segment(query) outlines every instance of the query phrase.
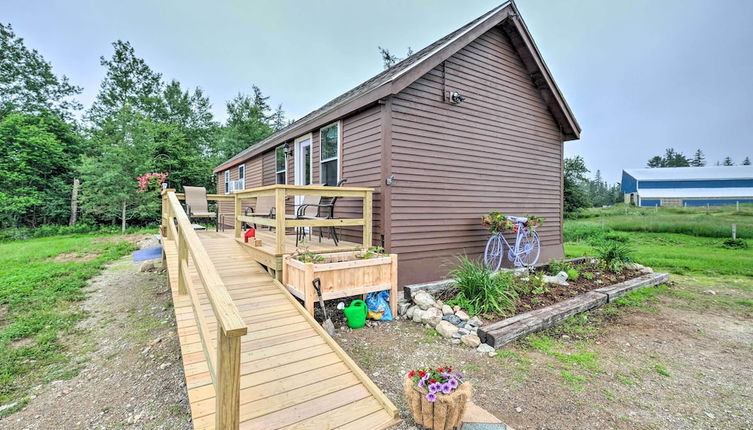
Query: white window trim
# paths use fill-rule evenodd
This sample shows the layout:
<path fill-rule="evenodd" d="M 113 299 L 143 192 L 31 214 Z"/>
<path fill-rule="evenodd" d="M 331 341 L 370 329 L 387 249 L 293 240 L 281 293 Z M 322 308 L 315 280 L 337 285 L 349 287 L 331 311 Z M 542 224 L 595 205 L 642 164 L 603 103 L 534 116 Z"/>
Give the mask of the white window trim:
<path fill-rule="evenodd" d="M 337 121 L 324 126 L 319 129 L 320 163 L 319 174 L 320 172 L 320 183 L 323 184 L 324 182 L 322 164 L 335 160 L 337 160 L 337 182 L 341 181 L 342 173 L 342 161 L 341 163 L 342 155 L 343 133 L 342 120 Z M 326 159 L 321 159 L 322 151 L 322 130 L 330 127 L 337 124 L 338 128 L 338 143 L 337 156 Z"/>
<path fill-rule="evenodd" d="M 277 185 L 277 175 L 279 175 L 279 173 L 285 173 L 285 180 L 284 184 L 288 184 L 288 157 L 283 145 L 276 146 L 275 151 L 275 182 Z M 284 169 L 282 170 L 277 170 L 277 150 L 280 149 L 281 147 L 284 154 L 285 161 L 284 164 Z"/>
<path fill-rule="evenodd" d="M 238 165 L 238 180 L 236 180 L 240 182 L 240 188 L 241 190 L 245 189 L 245 179 L 246 167 L 245 163 Z M 243 172 L 243 175 L 241 175 L 241 168 Z"/>
<path fill-rule="evenodd" d="M 230 173 L 230 170 L 229 169 L 224 171 L 224 192 L 225 194 L 229 194 Z"/>

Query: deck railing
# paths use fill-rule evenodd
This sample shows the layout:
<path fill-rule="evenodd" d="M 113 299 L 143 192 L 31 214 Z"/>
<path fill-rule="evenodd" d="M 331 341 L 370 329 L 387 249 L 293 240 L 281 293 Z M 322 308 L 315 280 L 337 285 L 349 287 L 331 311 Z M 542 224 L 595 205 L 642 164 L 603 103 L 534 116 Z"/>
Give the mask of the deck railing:
<path fill-rule="evenodd" d="M 215 422 L 217 429 L 235 429 L 239 427 L 241 337 L 247 333 L 247 327 L 195 231 L 174 190 L 163 190 L 162 210 L 163 234 L 176 244 L 178 257 L 178 294 L 188 294 L 193 307 L 199 335 L 216 395 Z M 217 345 L 212 344 L 207 321 L 196 289 L 192 284 L 189 268 L 189 257 L 192 262 L 204 291 L 207 296 L 217 322 Z"/>
<path fill-rule="evenodd" d="M 235 234 L 238 239 L 242 236 L 241 226 L 243 222 L 260 225 L 274 227 L 276 236 L 276 254 L 285 254 L 285 236 L 286 228 L 303 227 L 328 227 L 351 226 L 362 226 L 362 248 L 371 248 L 372 240 L 372 200 L 373 188 L 316 186 L 272 185 L 263 187 L 234 192 L 235 204 Z M 362 199 L 362 218 L 305 219 L 294 219 L 286 217 L 286 201 L 289 196 L 352 197 Z M 263 196 L 275 196 L 275 217 L 271 218 L 259 216 L 244 216 L 241 212 L 244 200 L 256 199 Z"/>

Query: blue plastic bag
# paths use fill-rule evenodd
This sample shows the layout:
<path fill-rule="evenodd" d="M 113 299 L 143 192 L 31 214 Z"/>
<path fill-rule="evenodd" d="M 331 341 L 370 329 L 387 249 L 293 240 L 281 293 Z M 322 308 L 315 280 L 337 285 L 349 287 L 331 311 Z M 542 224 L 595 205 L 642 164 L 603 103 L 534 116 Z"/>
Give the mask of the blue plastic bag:
<path fill-rule="evenodd" d="M 393 319 L 390 307 L 389 306 L 389 299 L 390 293 L 387 289 L 383 291 L 368 293 L 365 301 L 369 312 L 368 315 L 369 318 L 381 321 L 392 321 Z"/>

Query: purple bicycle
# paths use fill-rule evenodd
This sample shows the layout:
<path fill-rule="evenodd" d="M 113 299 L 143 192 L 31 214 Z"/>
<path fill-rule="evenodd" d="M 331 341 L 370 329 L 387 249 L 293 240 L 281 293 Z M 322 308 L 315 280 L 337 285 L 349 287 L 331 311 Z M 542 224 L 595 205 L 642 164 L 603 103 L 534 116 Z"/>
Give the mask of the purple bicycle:
<path fill-rule="evenodd" d="M 501 232 L 493 233 L 486 245 L 484 255 L 484 263 L 487 268 L 496 271 L 500 269 L 505 255 L 505 245 L 507 248 L 507 258 L 512 262 L 515 267 L 525 267 L 535 265 L 539 258 L 540 254 L 540 242 L 539 237 L 532 225 L 530 227 L 528 218 L 522 217 L 507 216 L 507 218 L 515 224 L 514 230 L 516 234 L 514 246 L 509 243 Z"/>

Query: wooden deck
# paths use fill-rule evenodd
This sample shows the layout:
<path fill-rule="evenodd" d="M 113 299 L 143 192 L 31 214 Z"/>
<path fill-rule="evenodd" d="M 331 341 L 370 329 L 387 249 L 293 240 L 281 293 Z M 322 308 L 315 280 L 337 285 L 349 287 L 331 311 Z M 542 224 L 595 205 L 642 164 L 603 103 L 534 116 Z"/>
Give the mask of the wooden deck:
<path fill-rule="evenodd" d="M 240 429 L 381 429 L 399 423 L 396 408 L 336 343 L 287 291 L 254 261 L 244 244 L 238 243 L 231 233 L 200 232 L 198 236 L 248 328 L 248 333 L 241 338 L 240 391 Z M 215 391 L 197 325 L 197 318 L 203 318 L 203 323 L 208 327 L 209 345 L 215 345 L 217 324 L 212 317 L 213 312 L 193 263 L 189 263 L 189 294 L 178 294 L 178 254 L 174 240 L 165 240 L 164 244 L 192 417 L 196 429 L 215 428 Z M 195 315 L 190 296 L 200 304 L 202 315 Z M 217 351 L 211 348 L 210 357 Z"/>

